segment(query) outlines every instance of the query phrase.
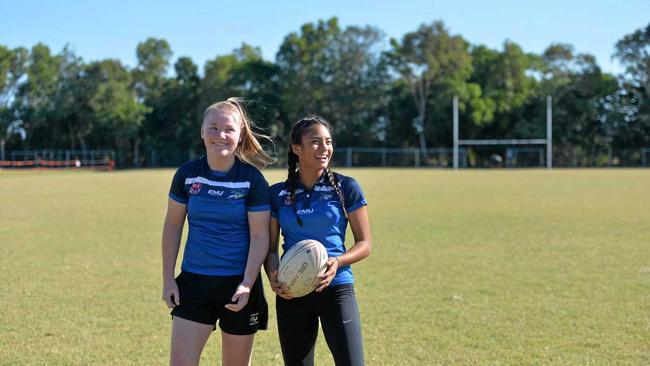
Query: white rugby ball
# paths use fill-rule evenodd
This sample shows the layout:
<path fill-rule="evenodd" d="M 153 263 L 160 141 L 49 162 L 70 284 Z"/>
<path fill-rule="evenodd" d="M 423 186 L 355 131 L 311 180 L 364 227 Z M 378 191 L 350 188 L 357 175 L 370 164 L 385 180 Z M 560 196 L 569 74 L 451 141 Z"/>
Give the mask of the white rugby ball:
<path fill-rule="evenodd" d="M 326 270 L 328 256 L 326 248 L 319 241 L 308 239 L 299 242 L 292 246 L 283 256 L 280 262 L 278 270 L 278 281 L 283 282 L 287 285 L 288 289 L 293 297 L 302 297 L 312 292 L 317 286 L 319 282 L 318 276 L 323 274 Z"/>

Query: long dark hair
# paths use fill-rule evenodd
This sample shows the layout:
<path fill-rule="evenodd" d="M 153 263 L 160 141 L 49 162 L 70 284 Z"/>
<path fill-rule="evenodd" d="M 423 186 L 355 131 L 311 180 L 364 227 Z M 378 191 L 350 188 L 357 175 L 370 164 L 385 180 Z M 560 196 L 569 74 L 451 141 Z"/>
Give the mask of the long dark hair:
<path fill-rule="evenodd" d="M 295 200 L 295 192 L 300 178 L 300 174 L 298 168 L 299 157 L 292 151 L 292 145 L 301 145 L 303 136 L 305 132 L 315 125 L 319 124 L 325 127 L 332 134 L 332 129 L 330 123 L 323 118 L 317 115 L 310 115 L 298 121 L 293 127 L 290 134 L 288 150 L 288 175 L 285 184 L 285 189 L 289 194 L 289 198 L 298 223 L 301 227 L 303 225 L 302 221 L 298 215 Z M 335 191 L 338 197 L 345 216 L 347 217 L 347 212 L 345 208 L 345 200 L 338 180 L 328 166 L 326 169 L 326 175 L 329 183 Z"/>

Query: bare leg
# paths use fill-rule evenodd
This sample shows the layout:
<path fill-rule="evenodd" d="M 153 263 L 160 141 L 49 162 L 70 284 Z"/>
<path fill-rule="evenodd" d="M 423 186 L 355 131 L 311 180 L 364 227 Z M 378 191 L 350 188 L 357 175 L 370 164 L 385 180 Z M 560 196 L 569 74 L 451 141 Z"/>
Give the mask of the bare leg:
<path fill-rule="evenodd" d="M 188 320 L 175 316 L 173 319 L 171 345 L 170 366 L 195 366 L 199 364 L 201 354 L 206 342 L 214 328 L 213 326 Z"/>
<path fill-rule="evenodd" d="M 222 331 L 222 366 L 248 366 L 250 365 L 253 346 L 254 334 L 248 335 L 235 335 L 226 333 Z"/>

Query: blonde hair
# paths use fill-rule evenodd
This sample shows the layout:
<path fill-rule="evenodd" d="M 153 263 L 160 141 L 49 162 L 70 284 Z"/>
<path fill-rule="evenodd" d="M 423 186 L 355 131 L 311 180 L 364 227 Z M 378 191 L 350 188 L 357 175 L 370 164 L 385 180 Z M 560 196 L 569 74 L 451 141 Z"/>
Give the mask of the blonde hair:
<path fill-rule="evenodd" d="M 229 111 L 238 114 L 240 118 L 241 130 L 240 140 L 235 151 L 235 155 L 241 160 L 260 169 L 276 162 L 276 159 L 270 156 L 261 146 L 259 139 L 265 140 L 274 143 L 269 136 L 257 133 L 253 130 L 256 126 L 249 118 L 242 106 L 244 100 L 240 98 L 231 97 L 224 101 L 217 102 L 209 106 L 205 111 L 203 115 L 202 123 L 204 123 L 206 118 L 211 111 Z"/>

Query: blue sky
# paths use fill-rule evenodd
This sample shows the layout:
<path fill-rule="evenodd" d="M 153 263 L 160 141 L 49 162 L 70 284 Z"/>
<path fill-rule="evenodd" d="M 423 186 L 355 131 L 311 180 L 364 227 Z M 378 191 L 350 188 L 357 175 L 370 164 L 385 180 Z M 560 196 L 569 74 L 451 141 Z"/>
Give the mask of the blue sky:
<path fill-rule="evenodd" d="M 58 53 L 67 43 L 86 61 L 117 57 L 129 66 L 135 66 L 135 45 L 149 37 L 165 38 L 170 44 L 175 57 L 189 56 L 202 68 L 206 60 L 228 53 L 244 42 L 260 47 L 265 58 L 273 61 L 284 36 L 298 30 L 302 24 L 337 16 L 342 26 L 353 25 L 374 25 L 386 34 L 386 48 L 390 37 L 400 38 L 423 23 L 441 19 L 452 34 L 460 34 L 472 44 L 483 44 L 499 50 L 506 38 L 518 44 L 527 52 L 541 53 L 549 44 L 559 42 L 572 44 L 577 52 L 592 53 L 603 70 L 617 73 L 623 68 L 611 59 L 615 42 L 624 36 L 650 23 L 650 0 L 536 1 L 435 1 L 409 0 L 399 1 L 339 0 L 317 1 L 265 1 L 251 0 L 234 2 L 198 0 L 194 1 L 144 0 L 81 1 L 63 0 L 0 0 L 0 44 L 11 47 L 21 46 L 30 47 L 41 41 Z"/>

